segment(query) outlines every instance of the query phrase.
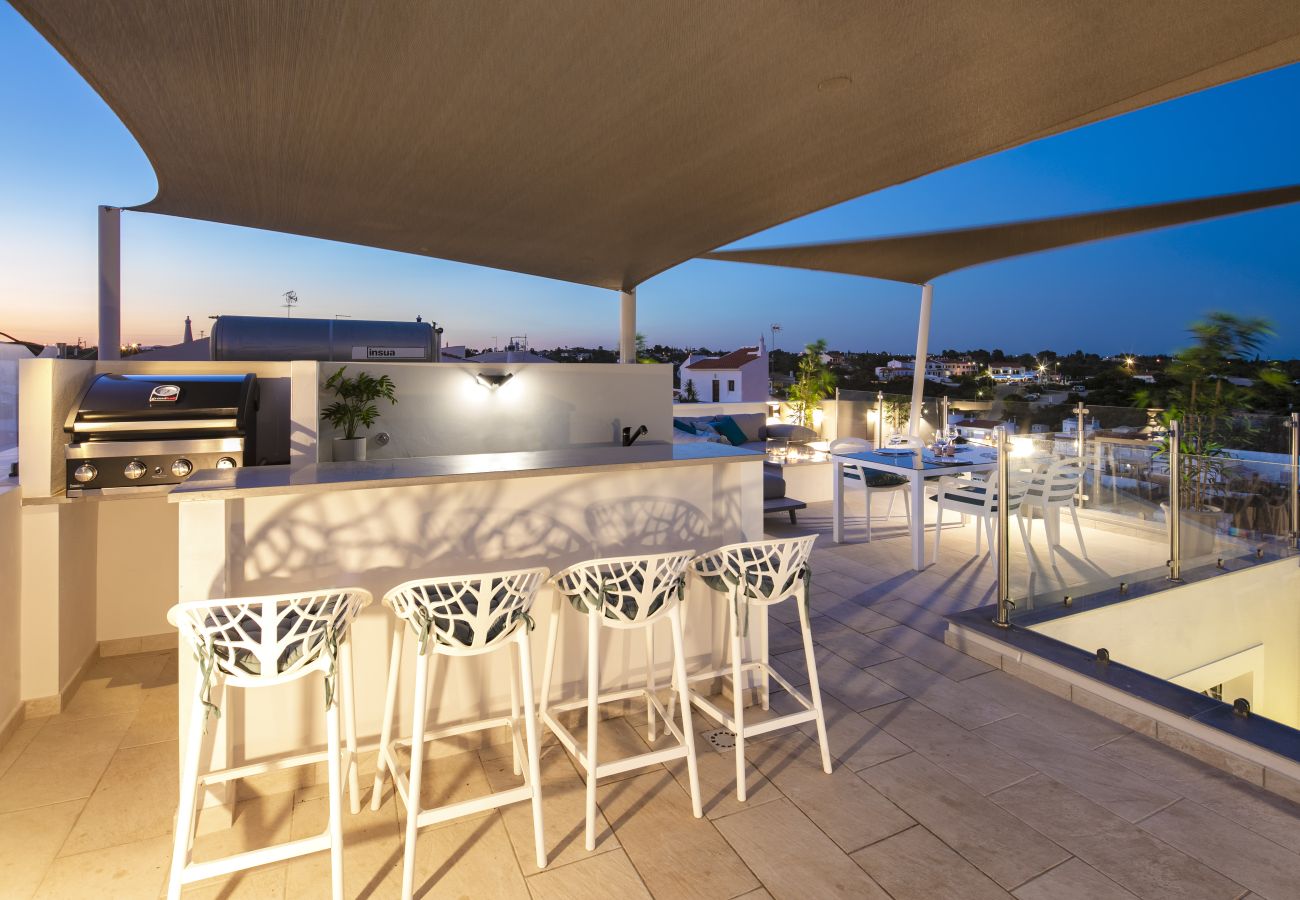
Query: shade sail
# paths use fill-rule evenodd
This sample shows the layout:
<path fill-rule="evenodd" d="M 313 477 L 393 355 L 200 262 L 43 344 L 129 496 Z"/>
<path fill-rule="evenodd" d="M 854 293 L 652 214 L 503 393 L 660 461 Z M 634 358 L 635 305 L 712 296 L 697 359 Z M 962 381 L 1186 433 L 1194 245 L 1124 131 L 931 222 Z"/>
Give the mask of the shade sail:
<path fill-rule="evenodd" d="M 939 276 L 982 263 L 1068 246 L 1300 201 L 1300 186 L 1284 187 L 1078 215 L 885 238 L 714 252 L 703 255 L 705 259 L 752 263 L 857 275 L 921 285 Z"/>
<path fill-rule="evenodd" d="M 156 169 L 158 195 L 135 209 L 306 235 L 502 268 L 607 288 L 630 288 L 668 267 L 803 214 L 1027 141 L 1300 59 L 1300 4 L 1263 0 L 1145 0 L 1138 2 L 887 0 L 660 0 L 638 3 L 594 3 L 589 0 L 223 0 L 14 0 L 14 5 L 81 73 L 129 128 Z"/>

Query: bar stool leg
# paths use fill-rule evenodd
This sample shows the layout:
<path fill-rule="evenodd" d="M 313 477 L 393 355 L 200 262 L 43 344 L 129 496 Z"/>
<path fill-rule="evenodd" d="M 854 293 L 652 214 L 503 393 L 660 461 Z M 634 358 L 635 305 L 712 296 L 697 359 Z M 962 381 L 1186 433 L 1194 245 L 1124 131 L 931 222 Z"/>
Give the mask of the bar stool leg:
<path fill-rule="evenodd" d="M 770 710 L 770 679 L 767 668 L 769 661 L 769 606 L 764 604 L 757 611 L 759 615 L 758 623 L 759 629 L 759 659 L 764 665 L 760 672 L 760 697 L 762 710 L 766 711 Z M 756 610 L 750 610 L 752 614 Z"/>
<path fill-rule="evenodd" d="M 349 808 L 351 815 L 357 815 L 360 811 L 359 780 L 359 764 L 357 758 L 357 751 L 353 648 L 350 638 L 344 642 L 341 656 L 339 686 L 343 707 L 342 712 L 344 733 L 348 762 L 348 784 Z"/>
<path fill-rule="evenodd" d="M 511 712 L 512 728 L 517 728 L 520 720 L 520 667 L 517 644 L 515 647 L 508 647 L 506 651 L 511 663 L 512 675 L 510 682 Z M 513 774 L 518 777 L 522 771 L 517 742 L 511 739 L 512 765 Z"/>
<path fill-rule="evenodd" d="M 737 798 L 743 803 L 747 798 L 745 766 L 744 709 L 744 696 L 746 692 L 743 680 L 741 639 L 737 632 L 738 624 L 735 603 L 729 618 L 732 673 L 733 715 L 736 727 L 735 732 L 735 761 L 737 784 Z M 742 598 L 739 602 L 745 602 Z"/>
<path fill-rule="evenodd" d="M 392 622 L 389 667 L 385 698 L 384 716 L 381 726 L 381 737 L 370 806 L 372 811 L 377 811 L 381 806 L 384 780 L 388 765 L 388 759 L 398 691 L 401 661 L 403 653 L 404 633 L 404 623 L 399 619 L 394 618 Z"/>
<path fill-rule="evenodd" d="M 402 900 L 411 900 L 413 894 L 422 782 L 423 756 L 423 743 L 426 727 L 428 683 L 435 653 L 426 653 L 417 655 L 409 780 L 406 815 L 407 814 L 402 885 Z"/>
<path fill-rule="evenodd" d="M 547 861 L 545 842 L 540 767 L 539 731 L 534 703 L 531 652 L 528 634 L 521 627 L 518 639 L 518 653 L 520 658 L 529 776 L 529 781 L 532 787 L 532 806 L 536 859 L 539 868 L 545 868 Z"/>
<path fill-rule="evenodd" d="M 198 789 L 198 773 L 203 740 L 203 729 L 206 711 L 201 701 L 202 680 L 196 677 L 196 686 L 190 707 L 190 715 L 185 754 L 180 775 L 180 793 L 174 839 L 174 847 L 168 885 L 168 900 L 180 900 L 183 870 L 189 860 L 191 846 L 195 829 L 196 809 Z"/>
<path fill-rule="evenodd" d="M 333 900 L 343 900 L 343 861 L 341 753 L 340 740 L 341 698 L 336 698 L 326 717 L 327 732 L 329 816 L 331 878 Z"/>
<path fill-rule="evenodd" d="M 598 699 L 599 687 L 599 622 L 597 616 L 601 614 L 600 610 L 588 611 L 588 695 L 587 718 L 587 760 L 585 848 L 589 851 L 595 850 L 596 791 L 598 758 L 597 752 L 599 711 Z"/>
<path fill-rule="evenodd" d="M 809 688 L 816 715 L 816 724 L 824 771 L 829 775 L 832 771 L 831 760 L 821 693 L 815 658 L 814 647 L 807 605 L 806 586 L 801 586 L 795 599 L 798 607 L 807 668 L 809 675 Z"/>
<path fill-rule="evenodd" d="M 544 716 L 547 711 L 552 680 L 561 614 L 561 604 L 558 596 L 553 603 L 550 612 L 540 694 L 538 699 L 539 715 Z"/>
<path fill-rule="evenodd" d="M 646 682 L 646 690 L 650 696 L 654 696 L 656 689 L 654 667 L 655 658 L 653 624 L 649 624 L 644 628 L 647 661 Z M 647 701 L 647 731 L 648 741 L 653 744 L 656 739 L 656 718 L 653 703 Z"/>
<path fill-rule="evenodd" d="M 668 616 L 672 633 L 674 652 L 674 679 L 682 709 L 682 732 L 687 751 L 686 755 L 691 793 L 693 816 L 700 819 L 703 814 L 690 698 L 686 674 L 681 606 L 677 605 L 670 610 Z"/>

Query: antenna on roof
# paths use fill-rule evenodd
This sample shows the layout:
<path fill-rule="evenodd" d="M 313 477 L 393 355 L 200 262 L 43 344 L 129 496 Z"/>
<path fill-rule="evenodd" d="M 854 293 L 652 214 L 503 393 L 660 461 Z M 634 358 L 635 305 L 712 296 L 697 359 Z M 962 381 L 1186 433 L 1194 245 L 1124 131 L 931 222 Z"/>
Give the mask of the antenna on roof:
<path fill-rule="evenodd" d="M 772 337 L 770 350 L 775 350 L 777 345 L 776 336 L 784 329 L 780 323 L 771 323 L 770 328 Z"/>
<path fill-rule="evenodd" d="M 284 301 L 281 305 L 286 309 L 286 317 L 291 317 L 291 310 L 298 304 L 299 299 L 295 291 L 291 290 L 286 292 L 282 296 Z"/>

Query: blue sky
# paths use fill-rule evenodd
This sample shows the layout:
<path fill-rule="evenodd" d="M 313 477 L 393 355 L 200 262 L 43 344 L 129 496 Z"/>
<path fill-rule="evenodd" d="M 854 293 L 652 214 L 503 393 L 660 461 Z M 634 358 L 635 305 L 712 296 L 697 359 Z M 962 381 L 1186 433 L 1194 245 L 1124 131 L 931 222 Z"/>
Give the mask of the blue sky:
<path fill-rule="evenodd" d="M 526 333 L 534 346 L 617 344 L 618 301 L 611 292 L 527 276 L 349 245 L 162 216 L 123 214 L 123 337 L 149 343 L 178 341 L 186 313 L 202 328 L 215 313 L 276 314 L 281 293 L 296 289 L 304 317 L 347 313 L 408 320 L 419 313 L 444 325 L 448 342 L 479 346 Z M 736 247 L 893 234 L 1108 208 L 1300 182 L 1300 64 L 1001 153 L 831 208 L 747 239 Z M 932 348 L 985 346 L 1020 351 L 1166 352 L 1184 343 L 1186 323 L 1213 308 L 1269 317 L 1279 333 L 1266 348 L 1271 355 L 1300 356 L 1300 209 L 1298 205 L 982 266 L 936 280 Z M 154 196 L 157 182 L 145 157 L 121 123 L 74 71 L 7 5 L 0 6 L 0 330 L 36 340 L 95 338 L 96 205 L 136 205 Z M 787 349 L 822 336 L 839 349 L 905 351 L 914 343 L 916 289 L 862 278 L 696 260 L 656 277 L 639 288 L 639 326 L 652 343 L 729 348 L 753 341 L 775 321 L 784 327 L 777 343 Z"/>

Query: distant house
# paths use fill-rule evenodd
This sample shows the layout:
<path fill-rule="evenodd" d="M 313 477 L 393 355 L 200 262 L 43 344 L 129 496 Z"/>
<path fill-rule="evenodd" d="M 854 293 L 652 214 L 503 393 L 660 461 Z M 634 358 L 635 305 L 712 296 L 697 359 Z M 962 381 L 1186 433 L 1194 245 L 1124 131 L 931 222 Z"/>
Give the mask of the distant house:
<path fill-rule="evenodd" d="M 943 357 L 933 357 L 926 360 L 925 378 L 930 381 L 939 382 L 952 382 L 962 377 L 977 374 L 978 365 L 971 360 L 954 359 Z M 902 360 L 892 359 L 886 365 L 875 369 L 877 379 L 883 381 L 902 379 L 910 380 L 914 377 L 915 359 Z"/>
<path fill-rule="evenodd" d="M 1036 380 L 1036 372 L 1027 371 L 1024 366 L 1014 365 L 991 365 L 988 372 L 995 382 L 1002 383 L 1009 383 L 1026 382 Z"/>
<path fill-rule="evenodd" d="M 1000 420 L 982 419 L 968 419 L 954 423 L 954 428 L 959 436 L 972 440 L 986 442 L 993 439 L 993 430 L 998 427 L 1005 426 L 1008 434 L 1014 434 L 1016 430 L 1015 422 L 1004 422 Z"/>
<path fill-rule="evenodd" d="M 765 342 L 761 337 L 757 346 L 744 347 L 717 358 L 691 354 L 680 368 L 681 393 L 685 395 L 688 383 L 693 383 L 699 400 L 705 402 L 762 402 L 768 400 L 770 392 L 768 355 Z"/>

